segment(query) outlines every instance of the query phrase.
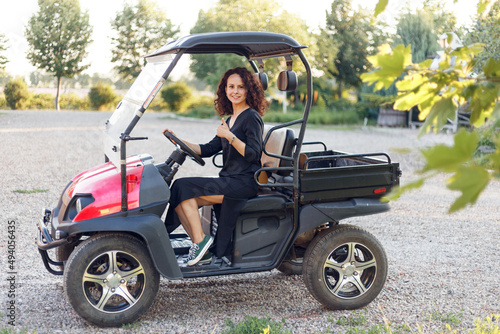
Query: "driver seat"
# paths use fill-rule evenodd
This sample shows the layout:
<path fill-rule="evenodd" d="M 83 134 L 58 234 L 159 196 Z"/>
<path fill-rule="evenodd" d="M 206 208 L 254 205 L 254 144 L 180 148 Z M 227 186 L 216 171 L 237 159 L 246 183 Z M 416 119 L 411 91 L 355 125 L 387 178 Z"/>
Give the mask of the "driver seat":
<path fill-rule="evenodd" d="M 268 140 L 265 146 L 265 150 L 269 153 L 279 155 L 291 157 L 293 153 L 293 149 L 296 143 L 294 132 L 291 128 L 281 128 L 280 129 L 274 130 Z M 292 162 L 287 160 L 281 159 L 276 157 L 272 157 L 263 152 L 261 158 L 262 167 L 292 167 Z M 259 182 L 263 184 L 268 182 L 266 181 L 270 175 L 267 173 L 261 172 L 259 176 Z M 291 171 L 276 170 L 278 171 L 271 171 L 281 176 L 290 176 Z M 264 125 L 263 138 L 264 140 L 272 127 L 268 125 Z"/>

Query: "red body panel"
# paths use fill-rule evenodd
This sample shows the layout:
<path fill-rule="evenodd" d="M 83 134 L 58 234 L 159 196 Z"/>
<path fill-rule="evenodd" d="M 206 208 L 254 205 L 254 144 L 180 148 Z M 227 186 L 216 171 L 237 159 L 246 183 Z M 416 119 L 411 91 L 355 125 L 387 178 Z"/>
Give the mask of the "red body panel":
<path fill-rule="evenodd" d="M 73 182 L 68 189 L 67 193 L 70 198 L 78 194 L 91 194 L 95 201 L 84 208 L 76 216 L 72 221 L 80 221 L 100 217 L 119 212 L 121 211 L 121 188 L 120 169 L 115 167 L 111 162 L 90 169 L 80 174 L 72 179 Z M 139 157 L 135 156 L 127 158 L 127 187 L 128 209 L 133 209 L 139 207 L 141 177 L 144 165 Z"/>

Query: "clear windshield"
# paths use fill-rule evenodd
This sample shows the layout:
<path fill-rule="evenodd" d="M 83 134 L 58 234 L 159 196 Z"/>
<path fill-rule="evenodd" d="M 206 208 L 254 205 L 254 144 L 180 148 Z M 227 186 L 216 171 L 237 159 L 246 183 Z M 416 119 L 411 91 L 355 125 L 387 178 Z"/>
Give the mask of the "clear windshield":
<path fill-rule="evenodd" d="M 120 165 L 120 152 L 121 134 L 125 132 L 135 116 L 143 105 L 147 108 L 151 101 L 151 97 L 160 89 L 163 82 L 162 76 L 165 72 L 173 59 L 173 55 L 168 54 L 149 58 L 146 65 L 131 87 L 128 91 L 107 123 L 104 138 L 104 152 L 111 162 L 117 167 Z"/>

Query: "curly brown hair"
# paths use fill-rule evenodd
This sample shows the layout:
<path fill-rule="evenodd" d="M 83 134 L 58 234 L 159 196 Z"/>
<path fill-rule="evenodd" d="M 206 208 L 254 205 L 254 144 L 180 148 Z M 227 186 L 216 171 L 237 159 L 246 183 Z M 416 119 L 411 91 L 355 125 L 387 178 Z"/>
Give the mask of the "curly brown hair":
<path fill-rule="evenodd" d="M 236 67 L 225 72 L 219 83 L 214 104 L 216 111 L 219 116 L 232 115 L 233 111 L 232 104 L 226 95 L 226 91 L 225 90 L 229 76 L 237 73 L 241 78 L 247 91 L 246 102 L 250 107 L 254 109 L 262 116 L 263 116 L 268 106 L 263 88 L 261 84 L 255 76 L 247 69 L 243 67 Z"/>

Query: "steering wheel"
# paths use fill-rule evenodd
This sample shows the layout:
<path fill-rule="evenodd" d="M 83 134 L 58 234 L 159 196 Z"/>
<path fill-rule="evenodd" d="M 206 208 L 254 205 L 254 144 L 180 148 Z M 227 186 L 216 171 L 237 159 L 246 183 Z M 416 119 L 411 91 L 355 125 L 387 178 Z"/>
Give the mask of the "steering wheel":
<path fill-rule="evenodd" d="M 167 131 L 162 132 L 165 136 L 167 138 L 178 148 L 188 155 L 191 159 L 200 165 L 203 166 L 205 165 L 205 162 L 198 154 L 182 141 L 171 133 Z"/>

